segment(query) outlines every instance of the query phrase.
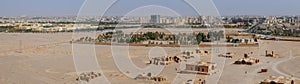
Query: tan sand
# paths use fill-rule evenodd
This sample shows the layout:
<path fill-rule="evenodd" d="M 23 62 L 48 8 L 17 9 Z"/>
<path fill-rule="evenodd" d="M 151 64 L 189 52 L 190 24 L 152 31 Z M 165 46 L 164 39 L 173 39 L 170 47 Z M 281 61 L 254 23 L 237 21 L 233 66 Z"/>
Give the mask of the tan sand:
<path fill-rule="evenodd" d="M 76 80 L 76 71 L 74 65 L 72 54 L 72 46 L 69 42 L 72 38 L 72 33 L 47 33 L 42 34 L 24 33 L 0 33 L 0 78 L 0 84 L 43 84 L 47 83 L 54 84 L 68 84 L 81 83 Z M 290 54 L 293 57 L 300 56 L 300 52 L 298 47 L 300 43 L 296 42 L 278 41 L 262 41 L 262 45 L 259 47 L 239 47 L 235 48 L 231 47 L 227 48 L 228 52 L 233 52 L 236 56 L 231 59 L 227 59 L 222 75 L 219 82 L 221 84 L 258 84 L 262 80 L 270 76 L 281 76 L 285 74 L 293 74 L 293 77 L 300 77 L 300 72 L 299 74 L 300 67 L 299 58 L 294 58 L 289 61 L 285 61 Z M 98 62 L 101 67 L 104 74 L 112 84 L 121 84 L 125 83 L 132 84 L 143 84 L 154 83 L 153 81 L 137 80 L 132 79 L 121 73 L 116 66 L 111 53 L 110 46 L 106 45 L 96 45 L 97 57 Z M 130 57 L 137 66 L 142 68 L 148 66 L 144 63 L 148 61 L 148 51 L 151 50 L 151 47 L 135 46 L 130 48 Z M 251 52 L 255 53 L 252 56 L 260 59 L 260 63 L 252 66 L 242 65 L 233 65 L 232 63 L 237 59 L 242 57 L 244 53 L 249 53 Z M 179 66 L 178 64 L 172 64 L 167 66 L 166 66 L 160 75 L 166 76 L 170 83 L 177 74 L 175 68 Z M 166 47 L 165 52 L 170 56 L 178 55 L 180 53 L 178 48 Z M 266 49 L 275 51 L 281 58 L 272 58 L 263 56 Z M 257 73 L 262 68 L 266 68 L 270 71 L 266 73 Z M 204 60 L 209 60 L 210 56 L 202 56 Z M 208 47 L 204 50 L 210 50 Z M 277 62 L 283 61 L 281 64 Z M 277 67 L 271 67 L 275 65 Z"/>

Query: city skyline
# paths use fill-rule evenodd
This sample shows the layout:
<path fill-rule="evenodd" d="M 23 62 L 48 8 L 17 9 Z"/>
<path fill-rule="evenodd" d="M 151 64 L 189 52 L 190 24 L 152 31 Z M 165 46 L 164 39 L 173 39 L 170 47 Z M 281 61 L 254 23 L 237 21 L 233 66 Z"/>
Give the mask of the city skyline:
<path fill-rule="evenodd" d="M 0 9 L 2 12 L 0 16 L 76 16 L 80 9 L 85 0 L 53 0 L 49 1 L 43 0 L 28 0 L 24 1 L 18 0 L 2 0 L 0 4 Z M 217 9 L 222 16 L 235 15 L 300 15 L 300 6 L 296 4 L 300 2 L 300 1 L 296 0 L 289 0 L 288 2 L 283 0 L 262 0 L 264 1 L 258 0 L 245 1 L 237 0 L 213 0 Z M 181 0 L 174 0 L 170 1 L 164 0 L 165 1 L 157 0 L 143 0 L 135 1 L 119 0 L 107 11 L 106 15 L 113 16 L 121 16 L 126 14 L 132 10 L 142 6 L 153 5 L 163 6 L 171 9 L 184 16 L 193 16 L 197 14 L 188 4 Z"/>

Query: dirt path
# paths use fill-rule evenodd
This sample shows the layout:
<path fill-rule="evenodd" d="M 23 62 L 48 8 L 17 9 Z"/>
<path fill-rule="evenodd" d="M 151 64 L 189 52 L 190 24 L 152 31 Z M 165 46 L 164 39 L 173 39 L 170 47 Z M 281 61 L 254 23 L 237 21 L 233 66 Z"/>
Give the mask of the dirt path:
<path fill-rule="evenodd" d="M 272 65 L 272 70 L 276 71 L 275 72 L 287 77 L 289 77 L 293 75 L 294 74 L 291 74 L 285 73 L 281 71 L 278 69 L 278 65 L 285 62 L 298 58 L 300 57 L 295 56 L 297 57 L 293 57 L 291 54 L 289 57 L 290 58 L 280 61 L 279 61 Z M 294 77 L 296 76 L 292 77 L 298 80 L 300 80 L 300 78 L 298 77 Z"/>

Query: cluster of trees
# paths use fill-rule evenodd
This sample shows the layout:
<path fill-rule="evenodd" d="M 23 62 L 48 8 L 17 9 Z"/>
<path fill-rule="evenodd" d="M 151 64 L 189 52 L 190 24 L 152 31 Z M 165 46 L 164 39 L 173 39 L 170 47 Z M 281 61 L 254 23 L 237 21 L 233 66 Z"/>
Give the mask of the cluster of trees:
<path fill-rule="evenodd" d="M 133 34 L 134 33 L 129 34 L 125 34 L 121 31 L 117 31 L 119 32 L 108 32 L 104 34 L 99 35 L 97 38 L 98 39 L 83 38 L 79 40 L 87 41 L 106 42 L 112 42 L 125 43 L 123 42 L 130 43 L 136 43 L 143 42 L 149 40 L 163 41 L 167 41 L 171 42 L 168 44 L 174 44 L 178 43 L 183 44 L 198 44 L 202 42 L 209 42 L 213 40 L 219 40 L 224 37 L 223 31 L 215 32 L 210 32 L 207 34 L 202 33 L 192 34 L 181 34 L 177 35 L 173 34 L 172 35 L 168 35 L 162 32 L 149 32 Z M 151 44 L 162 44 L 162 42 L 155 43 L 151 42 L 148 43 Z"/>
<path fill-rule="evenodd" d="M 212 31 L 208 32 L 208 35 L 212 36 L 211 37 L 210 36 L 211 40 L 216 41 L 218 41 L 222 39 L 223 38 L 225 38 L 224 31 Z"/>
<path fill-rule="evenodd" d="M 0 26 L 0 28 L 14 28 L 16 26 Z"/>
<path fill-rule="evenodd" d="M 101 42 L 105 41 L 109 41 L 121 43 L 127 42 L 128 43 L 135 43 L 142 42 L 148 40 L 174 40 L 175 36 L 173 35 L 174 36 L 167 35 L 169 36 L 165 38 L 166 34 L 162 32 L 150 32 L 134 34 L 133 33 L 129 34 L 125 34 L 121 31 L 116 31 L 118 32 L 108 32 L 104 34 L 99 35 L 96 40 L 97 41 Z"/>
<path fill-rule="evenodd" d="M 224 32 L 222 31 L 217 31 L 219 32 L 215 31 L 213 32 L 208 32 L 208 34 L 206 35 L 203 33 L 199 33 L 196 35 L 196 39 L 198 44 L 202 42 L 219 41 L 217 40 L 221 40 L 219 39 L 224 38 Z"/>
<path fill-rule="evenodd" d="M 202 42 L 209 42 L 210 41 L 209 38 L 210 40 L 210 35 L 209 34 L 205 35 L 204 33 L 199 33 L 196 35 L 196 39 L 198 44 Z"/>
<path fill-rule="evenodd" d="M 164 36 L 166 36 L 166 34 L 162 32 L 147 32 L 141 35 L 142 34 L 132 34 L 132 36 L 129 42 L 132 43 L 136 43 L 148 40 L 167 40 L 169 39 L 165 39 Z M 168 38 L 172 39 L 174 38 L 170 37 Z"/>
<path fill-rule="evenodd" d="M 8 30 L 12 29 L 16 26 L 0 26 L 0 32 L 4 32 Z"/>
<path fill-rule="evenodd" d="M 136 43 L 141 42 L 147 40 L 147 38 L 143 36 L 139 35 L 133 35 L 130 40 L 129 42 L 132 43 Z"/>

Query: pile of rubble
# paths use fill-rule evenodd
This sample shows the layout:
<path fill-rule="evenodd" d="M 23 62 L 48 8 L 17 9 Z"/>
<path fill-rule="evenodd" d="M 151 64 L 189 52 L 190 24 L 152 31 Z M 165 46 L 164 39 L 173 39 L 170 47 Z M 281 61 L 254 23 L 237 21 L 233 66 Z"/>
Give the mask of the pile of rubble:
<path fill-rule="evenodd" d="M 89 82 L 91 80 L 101 76 L 101 73 L 93 72 L 83 72 L 85 73 L 81 73 L 76 79 L 78 81 L 84 81 Z"/>
<path fill-rule="evenodd" d="M 168 79 L 162 76 L 156 76 L 152 77 L 151 74 L 151 73 L 146 74 L 148 75 L 144 74 L 140 74 L 135 78 L 133 79 L 138 80 L 138 79 L 147 80 L 151 80 L 157 82 L 166 82 L 167 80 Z"/>

